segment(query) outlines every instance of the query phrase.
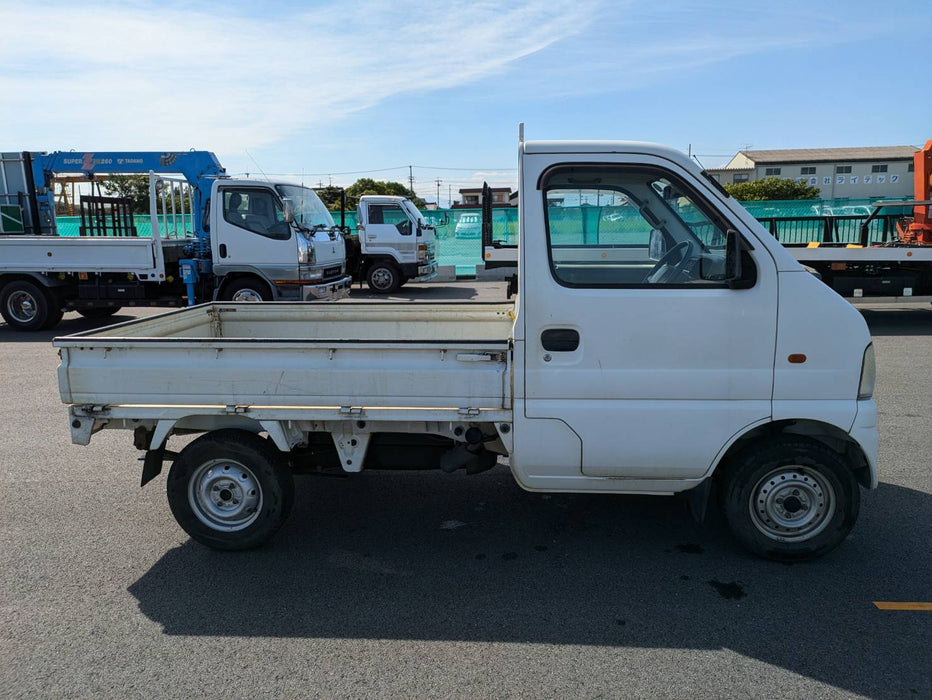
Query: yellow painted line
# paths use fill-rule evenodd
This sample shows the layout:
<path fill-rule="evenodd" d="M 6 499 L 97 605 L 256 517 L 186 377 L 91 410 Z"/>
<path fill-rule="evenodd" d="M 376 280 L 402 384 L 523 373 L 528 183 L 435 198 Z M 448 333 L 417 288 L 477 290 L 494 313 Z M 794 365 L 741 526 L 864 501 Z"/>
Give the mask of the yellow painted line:
<path fill-rule="evenodd" d="M 879 601 L 874 601 L 874 605 L 881 610 L 908 611 L 932 611 L 932 602 L 901 602 Z"/>

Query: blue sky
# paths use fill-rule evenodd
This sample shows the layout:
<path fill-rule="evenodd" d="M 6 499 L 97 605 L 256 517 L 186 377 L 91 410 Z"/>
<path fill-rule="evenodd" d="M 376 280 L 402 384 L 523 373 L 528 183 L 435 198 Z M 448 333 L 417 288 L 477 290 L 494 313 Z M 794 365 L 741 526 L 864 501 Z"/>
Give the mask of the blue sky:
<path fill-rule="evenodd" d="M 696 153 L 708 165 L 717 165 L 740 148 L 788 148 L 920 144 L 932 137 L 932 100 L 927 33 L 932 23 L 930 0 L 783 2 L 551 0 L 515 0 L 508 2 L 230 2 L 14 2 L 0 0 L 0 150 L 169 150 L 192 147 L 215 151 L 230 173 L 292 174 L 311 182 L 348 184 L 359 176 L 404 180 L 413 164 L 417 192 L 434 200 L 439 177 L 443 204 L 450 190 L 488 180 L 494 184 L 514 184 L 517 123 L 526 122 L 526 137 L 653 140 Z"/>

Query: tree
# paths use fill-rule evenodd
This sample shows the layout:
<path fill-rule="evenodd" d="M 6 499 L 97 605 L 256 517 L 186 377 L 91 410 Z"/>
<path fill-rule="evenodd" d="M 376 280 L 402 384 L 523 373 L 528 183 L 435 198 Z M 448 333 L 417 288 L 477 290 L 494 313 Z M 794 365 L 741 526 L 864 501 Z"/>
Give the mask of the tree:
<path fill-rule="evenodd" d="M 339 211 L 341 203 L 341 188 L 332 185 L 314 190 L 327 208 L 332 211 Z"/>
<path fill-rule="evenodd" d="M 133 213 L 144 214 L 149 213 L 149 176 L 145 174 L 129 175 L 109 175 L 107 180 L 101 182 L 102 189 L 107 195 L 131 199 Z"/>
<path fill-rule="evenodd" d="M 735 198 L 742 201 L 793 200 L 815 199 L 820 197 L 820 189 L 791 179 L 782 179 L 775 176 L 770 176 L 763 179 L 734 184 L 725 185 L 726 191 Z"/>

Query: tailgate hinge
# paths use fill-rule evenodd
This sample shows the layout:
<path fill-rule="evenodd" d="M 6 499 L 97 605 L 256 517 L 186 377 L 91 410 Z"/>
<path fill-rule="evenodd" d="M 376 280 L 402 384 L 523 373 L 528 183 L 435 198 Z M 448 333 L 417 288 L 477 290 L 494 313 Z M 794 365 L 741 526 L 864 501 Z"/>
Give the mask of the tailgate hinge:
<path fill-rule="evenodd" d="M 464 408 L 460 408 L 457 412 L 459 415 L 470 416 L 478 416 L 480 413 L 480 409 L 472 407 L 468 407 Z"/>
<path fill-rule="evenodd" d="M 230 414 L 245 414 L 250 410 L 250 406 L 246 405 L 227 405 L 224 409 L 225 413 Z"/>
<path fill-rule="evenodd" d="M 80 412 L 84 415 L 88 416 L 103 415 L 109 413 L 109 407 L 105 405 L 97 405 L 88 404 L 80 406 Z"/>
<path fill-rule="evenodd" d="M 346 406 L 342 406 L 339 410 L 340 413 L 344 415 L 360 415 L 363 411 L 363 407 Z"/>

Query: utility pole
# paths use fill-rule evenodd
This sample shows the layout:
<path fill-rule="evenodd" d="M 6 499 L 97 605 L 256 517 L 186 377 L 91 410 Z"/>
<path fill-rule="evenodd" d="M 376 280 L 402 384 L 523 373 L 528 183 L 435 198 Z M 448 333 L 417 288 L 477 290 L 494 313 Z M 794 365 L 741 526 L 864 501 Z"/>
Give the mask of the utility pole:
<path fill-rule="evenodd" d="M 437 188 L 437 199 L 436 197 L 437 204 L 438 209 L 440 205 L 440 189 L 442 182 L 441 178 L 437 178 L 435 182 L 436 182 Z"/>
<path fill-rule="evenodd" d="M 414 190 L 414 185 L 413 166 L 409 165 L 409 189 L 413 194 Z"/>
<path fill-rule="evenodd" d="M 452 208 L 452 185 L 448 185 L 448 208 Z"/>

